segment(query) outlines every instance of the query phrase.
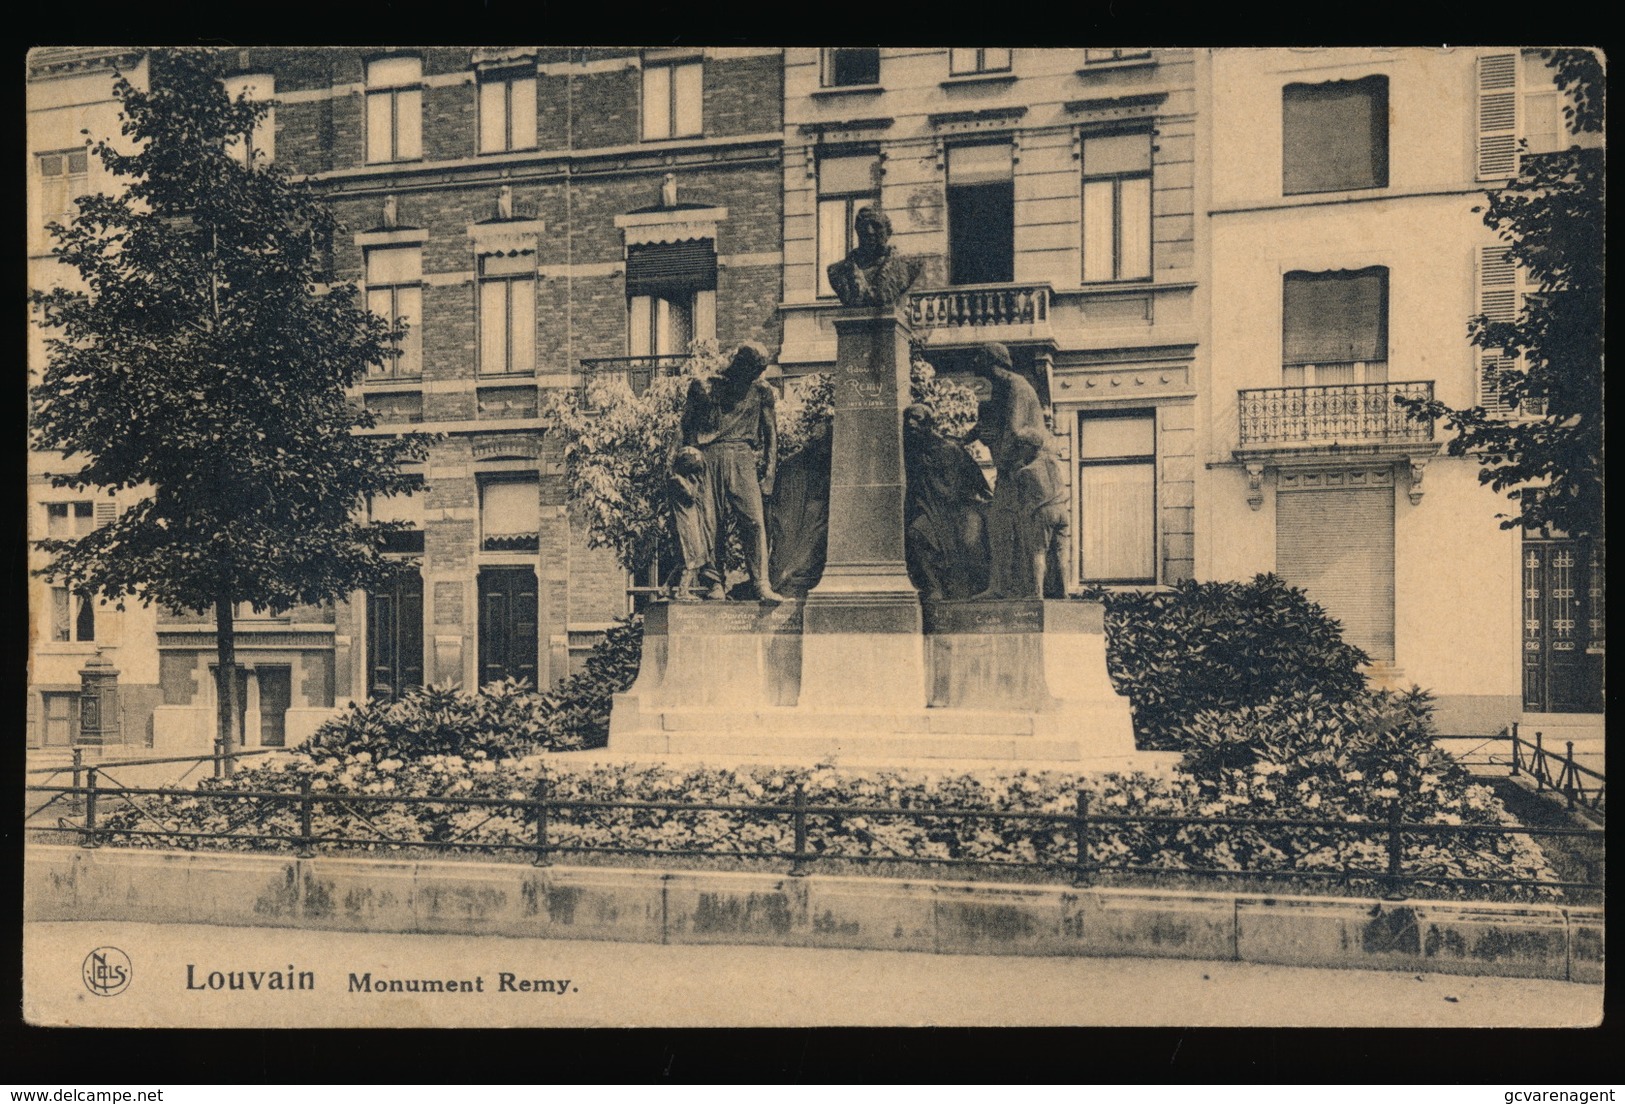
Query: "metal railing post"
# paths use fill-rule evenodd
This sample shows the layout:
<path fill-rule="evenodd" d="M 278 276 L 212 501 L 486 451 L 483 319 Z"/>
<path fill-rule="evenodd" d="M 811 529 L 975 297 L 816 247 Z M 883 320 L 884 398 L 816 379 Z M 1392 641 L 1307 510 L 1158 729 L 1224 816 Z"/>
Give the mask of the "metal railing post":
<path fill-rule="evenodd" d="M 83 761 L 83 749 L 75 746 L 72 750 L 72 786 L 74 791 L 69 806 L 71 812 L 82 812 L 84 805 L 83 795 L 79 792 L 82 783 Z"/>
<path fill-rule="evenodd" d="M 794 836 L 792 865 L 789 875 L 793 877 L 803 877 L 808 875 L 806 850 L 807 836 L 806 808 L 807 804 L 804 784 L 796 783 L 793 796 L 793 830 Z"/>
<path fill-rule="evenodd" d="M 532 800 L 536 839 L 535 852 L 532 863 L 535 867 L 546 867 L 551 865 L 551 861 L 548 857 L 548 814 L 547 809 L 548 781 L 546 777 L 540 777 L 537 782 Z"/>
<path fill-rule="evenodd" d="M 1400 803 L 1397 799 L 1389 805 L 1387 827 L 1387 890 L 1384 895 L 1385 900 L 1404 900 L 1406 896 L 1402 889 L 1403 842 L 1401 832 L 1402 812 Z"/>
<path fill-rule="evenodd" d="M 1543 733 L 1538 730 L 1535 735 L 1534 752 L 1534 774 L 1537 784 L 1537 791 L 1543 791 L 1548 780 L 1543 745 Z"/>
<path fill-rule="evenodd" d="M 305 776 L 300 783 L 300 828 L 299 847 L 296 853 L 298 858 L 311 858 L 315 856 L 312 826 L 313 816 L 312 780 Z"/>
<path fill-rule="evenodd" d="M 1572 811 L 1576 804 L 1576 788 L 1577 780 L 1573 756 L 1574 741 L 1566 741 L 1566 752 L 1564 769 L 1560 779 L 1566 798 L 1567 808 Z"/>
<path fill-rule="evenodd" d="M 88 769 L 85 796 L 85 821 L 81 846 L 87 848 L 95 848 L 100 846 L 96 826 L 98 786 L 98 769 L 93 766 Z"/>
<path fill-rule="evenodd" d="M 1094 878 L 1094 870 L 1089 860 L 1090 826 L 1089 810 L 1090 800 L 1088 791 L 1079 789 L 1076 800 L 1076 812 L 1074 820 L 1075 852 L 1074 877 L 1073 883 L 1074 887 L 1086 887 L 1092 885 Z"/>
<path fill-rule="evenodd" d="M 1518 722 L 1513 722 L 1510 727 L 1512 749 L 1511 764 L 1511 776 L 1516 777 L 1520 774 L 1521 753 L 1518 732 Z"/>

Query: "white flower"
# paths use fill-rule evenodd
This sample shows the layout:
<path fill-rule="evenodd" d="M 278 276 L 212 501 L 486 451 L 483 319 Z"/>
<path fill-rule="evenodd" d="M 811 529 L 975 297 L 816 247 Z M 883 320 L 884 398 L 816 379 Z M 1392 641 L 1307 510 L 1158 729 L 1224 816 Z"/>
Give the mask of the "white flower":
<path fill-rule="evenodd" d="M 1398 776 L 1396 772 L 1392 770 L 1389 770 L 1384 772 L 1381 777 L 1382 781 L 1390 783 L 1396 783 L 1398 780 Z"/>
<path fill-rule="evenodd" d="M 1305 808 L 1318 808 L 1322 802 L 1319 794 L 1313 794 L 1304 802 Z"/>

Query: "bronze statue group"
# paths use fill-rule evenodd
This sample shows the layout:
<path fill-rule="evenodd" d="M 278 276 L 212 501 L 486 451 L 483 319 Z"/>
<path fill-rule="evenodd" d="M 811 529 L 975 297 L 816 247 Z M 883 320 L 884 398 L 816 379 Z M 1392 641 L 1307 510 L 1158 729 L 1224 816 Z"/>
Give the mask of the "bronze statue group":
<path fill-rule="evenodd" d="M 735 597 L 775 603 L 805 596 L 822 574 L 828 535 L 832 434 L 828 425 L 779 466 L 774 390 L 761 380 L 770 360 L 766 348 L 750 341 L 739 346 L 722 372 L 690 383 L 682 413 L 680 445 L 671 462 L 668 499 L 683 565 L 669 577 L 669 595 L 677 602 Z M 966 447 L 938 431 L 930 408 L 915 403 L 902 411 L 905 479 L 905 545 L 908 573 L 923 598 L 934 600 L 1064 598 L 1068 519 L 1065 483 L 1036 390 L 1014 368 L 1006 346 L 989 342 L 977 348 L 969 369 L 988 383 L 992 397 L 981 405 L 975 436 L 989 449 L 997 474 L 992 488 Z M 865 207 L 854 218 L 858 247 L 828 269 L 831 283 L 846 306 L 891 307 L 919 275 L 920 263 L 889 246 L 890 222 L 884 214 Z M 725 582 L 730 521 L 743 554 L 748 583 L 729 592 Z"/>

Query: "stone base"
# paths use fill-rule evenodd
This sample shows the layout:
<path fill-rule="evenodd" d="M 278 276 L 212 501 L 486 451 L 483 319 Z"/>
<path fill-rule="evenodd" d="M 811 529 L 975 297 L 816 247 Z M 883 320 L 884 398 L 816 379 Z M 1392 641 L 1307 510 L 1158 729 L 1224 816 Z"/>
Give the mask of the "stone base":
<path fill-rule="evenodd" d="M 1127 767 L 1136 756 L 1128 701 L 1113 691 L 1106 672 L 1102 610 L 1097 603 L 1034 601 L 924 603 L 922 633 L 908 630 L 902 609 L 850 610 L 815 601 L 774 606 L 745 603 L 673 604 L 652 608 L 646 618 L 643 668 L 632 688 L 615 698 L 608 741 L 611 752 L 638 755 L 809 762 L 830 758 L 856 763 L 1075 764 L 1111 760 Z"/>

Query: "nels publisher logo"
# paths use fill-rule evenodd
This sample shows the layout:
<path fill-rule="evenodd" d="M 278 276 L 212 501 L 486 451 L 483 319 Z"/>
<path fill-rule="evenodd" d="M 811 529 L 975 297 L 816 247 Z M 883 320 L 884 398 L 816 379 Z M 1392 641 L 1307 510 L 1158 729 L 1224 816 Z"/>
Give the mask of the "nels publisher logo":
<path fill-rule="evenodd" d="M 97 947 L 88 954 L 82 965 L 82 976 L 85 986 L 94 994 L 101 996 L 114 996 L 124 991 L 130 983 L 132 971 L 131 963 L 127 955 L 116 947 Z"/>

